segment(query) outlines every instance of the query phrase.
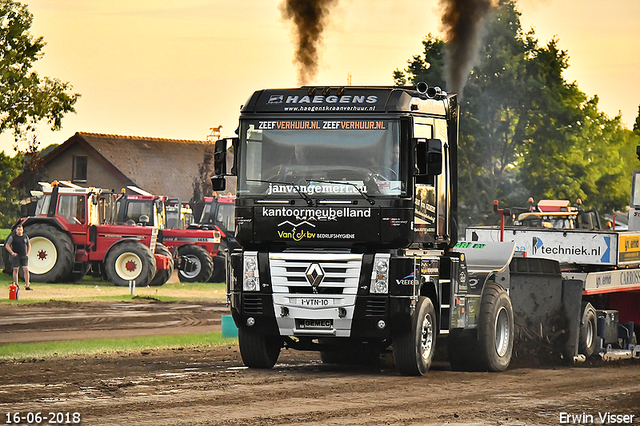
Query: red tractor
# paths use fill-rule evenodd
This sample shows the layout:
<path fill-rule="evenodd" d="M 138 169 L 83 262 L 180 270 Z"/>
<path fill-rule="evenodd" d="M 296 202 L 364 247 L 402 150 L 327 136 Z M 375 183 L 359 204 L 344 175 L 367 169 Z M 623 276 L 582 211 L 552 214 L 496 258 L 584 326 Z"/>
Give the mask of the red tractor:
<path fill-rule="evenodd" d="M 216 230 L 190 229 L 172 228 L 167 227 L 167 204 L 169 200 L 164 196 L 156 196 L 136 187 L 131 186 L 127 187 L 133 194 L 123 193 L 117 200 L 117 215 L 115 223 L 122 224 L 132 222 L 159 228 L 158 241 L 166 246 L 173 252 L 177 251 L 180 256 L 185 258 L 195 266 L 190 270 L 179 270 L 178 276 L 181 282 L 207 282 L 211 276 L 214 270 L 213 258 L 217 255 L 221 239 L 220 231 Z M 172 206 L 176 207 L 176 202 L 172 200 Z M 142 221 L 143 217 L 149 220 Z"/>
<path fill-rule="evenodd" d="M 20 220 L 32 246 L 29 262 L 31 280 L 35 282 L 70 282 L 82 278 L 90 268 L 103 273 L 108 280 L 119 286 L 127 286 L 134 282 L 136 286 L 162 285 L 169 279 L 174 263 L 171 253 L 158 242 L 158 229 L 154 227 L 130 226 L 113 224 L 115 195 L 111 192 L 95 188 L 84 188 L 67 182 L 62 186 L 55 182 L 51 185 L 43 183 L 35 214 Z"/>
<path fill-rule="evenodd" d="M 189 226 L 189 228 L 196 229 L 216 230 L 220 232 L 221 238 L 220 249 L 214 259 L 214 272 L 208 281 L 215 282 L 225 282 L 226 274 L 226 269 L 225 252 L 230 252 L 240 247 L 235 238 L 235 195 L 227 194 L 229 195 L 217 195 L 213 197 L 204 196 L 204 200 L 205 204 L 198 222 Z"/>

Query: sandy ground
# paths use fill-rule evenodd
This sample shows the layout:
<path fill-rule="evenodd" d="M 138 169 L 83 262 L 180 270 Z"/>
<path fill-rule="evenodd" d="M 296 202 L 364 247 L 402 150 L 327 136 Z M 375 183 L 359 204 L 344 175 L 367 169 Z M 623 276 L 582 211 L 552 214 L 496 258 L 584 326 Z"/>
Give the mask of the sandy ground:
<path fill-rule="evenodd" d="M 385 353 L 378 367 L 350 367 L 322 364 L 317 353 L 285 350 L 273 370 L 251 370 L 243 365 L 236 345 L 195 349 L 190 348 L 61 358 L 0 361 L 0 422 L 10 425 L 16 412 L 25 417 L 41 413 L 43 424 L 80 420 L 83 425 L 273 425 L 299 424 L 320 425 L 548 425 L 571 424 L 640 424 L 640 361 L 628 361 L 612 363 L 590 362 L 575 366 L 513 367 L 503 373 L 475 373 L 453 372 L 445 361 L 438 361 L 425 377 L 402 377 L 395 372 L 391 355 Z M 220 331 L 220 315 L 228 313 L 223 303 L 159 303 L 142 299 L 131 303 L 88 303 L 54 302 L 41 305 L 0 305 L 0 343 L 179 333 Z"/>

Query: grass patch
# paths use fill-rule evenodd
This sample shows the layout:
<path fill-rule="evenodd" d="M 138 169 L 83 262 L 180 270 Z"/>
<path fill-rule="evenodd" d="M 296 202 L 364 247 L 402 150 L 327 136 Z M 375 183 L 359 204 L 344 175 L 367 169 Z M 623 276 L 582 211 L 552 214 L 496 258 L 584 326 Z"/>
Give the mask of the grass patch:
<path fill-rule="evenodd" d="M 11 229 L 6 229 L 2 228 L 1 230 L 0 228 L 0 241 L 6 240 L 6 239 L 9 235 L 11 233 Z"/>
<path fill-rule="evenodd" d="M 82 355 L 109 354 L 121 352 L 131 352 L 158 349 L 170 349 L 187 348 L 208 347 L 237 344 L 237 338 L 223 338 L 221 332 L 203 334 L 190 334 L 163 336 L 155 336 L 131 338 L 89 339 L 84 340 L 31 343 L 10 343 L 0 345 L 0 359 L 7 360 L 34 359 L 41 359 L 59 357 L 68 357 Z"/>
<path fill-rule="evenodd" d="M 24 282 L 20 283 L 19 301 L 9 300 L 9 286 L 12 280 L 10 276 L 0 273 L 0 303 L 40 303 L 52 300 L 61 300 L 79 302 L 104 302 L 133 301 L 134 297 L 151 298 L 166 302 L 187 300 L 196 301 L 209 301 L 224 302 L 226 298 L 226 286 L 222 283 L 183 283 L 176 279 L 172 279 L 161 287 L 137 287 L 134 295 L 130 294 L 128 287 L 118 287 L 109 282 L 103 281 L 97 278 L 86 277 L 76 283 L 71 284 L 45 283 L 31 283 L 33 291 L 28 292 L 24 290 Z"/>

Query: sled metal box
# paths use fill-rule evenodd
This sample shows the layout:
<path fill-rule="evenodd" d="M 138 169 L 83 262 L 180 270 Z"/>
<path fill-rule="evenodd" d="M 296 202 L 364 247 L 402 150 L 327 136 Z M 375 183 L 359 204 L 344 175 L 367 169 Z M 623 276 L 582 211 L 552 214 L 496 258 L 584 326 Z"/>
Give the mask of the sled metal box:
<path fill-rule="evenodd" d="M 602 338 L 605 345 L 619 342 L 618 341 L 618 329 L 619 315 L 618 311 L 612 310 L 597 310 L 597 318 L 598 336 Z"/>

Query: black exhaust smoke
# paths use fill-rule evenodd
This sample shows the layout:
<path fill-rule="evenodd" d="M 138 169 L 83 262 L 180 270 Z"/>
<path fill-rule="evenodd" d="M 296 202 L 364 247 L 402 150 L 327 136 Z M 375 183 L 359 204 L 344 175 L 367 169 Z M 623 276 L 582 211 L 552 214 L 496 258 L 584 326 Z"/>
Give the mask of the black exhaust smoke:
<path fill-rule="evenodd" d="M 331 7 L 338 1 L 336 0 L 283 0 L 279 7 L 283 18 L 292 21 L 295 25 L 295 40 L 296 44 L 295 57 L 295 61 L 298 65 L 298 84 L 305 85 L 317 75 L 319 64 L 319 60 L 318 47 L 321 42 L 323 31 L 327 23 Z"/>
<path fill-rule="evenodd" d="M 444 27 L 446 44 L 445 67 L 447 78 L 447 89 L 461 96 L 468 75 L 475 62 L 481 37 L 483 19 L 493 7 L 497 5 L 497 0 L 440 0 L 443 8 L 442 22 Z"/>

